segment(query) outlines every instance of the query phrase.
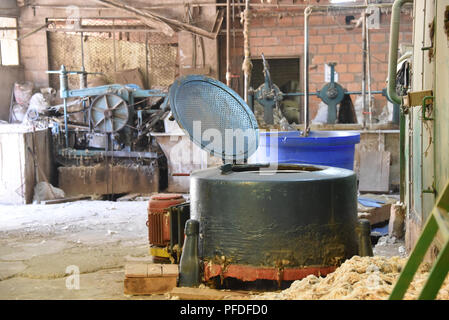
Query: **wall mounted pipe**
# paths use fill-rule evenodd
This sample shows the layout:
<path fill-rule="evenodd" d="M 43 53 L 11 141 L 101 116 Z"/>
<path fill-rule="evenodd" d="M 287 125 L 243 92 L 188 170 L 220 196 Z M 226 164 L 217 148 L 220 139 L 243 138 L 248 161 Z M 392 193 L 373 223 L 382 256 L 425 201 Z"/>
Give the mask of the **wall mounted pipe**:
<path fill-rule="evenodd" d="M 304 120 L 303 118 L 304 123 L 303 136 L 307 136 L 309 132 L 309 17 L 312 12 L 312 7 L 307 7 L 304 11 L 304 70 Z"/>
<path fill-rule="evenodd" d="M 397 71 L 398 49 L 399 34 L 400 20 L 401 10 L 402 6 L 406 3 L 413 3 L 413 0 L 396 0 L 393 5 L 390 29 L 389 61 L 388 74 L 388 88 L 387 93 L 390 100 L 397 104 L 402 105 L 402 98 L 396 94 L 396 75 Z"/>
<path fill-rule="evenodd" d="M 363 12 L 362 15 L 363 22 L 362 23 L 362 40 L 363 44 L 362 63 L 363 70 L 362 75 L 362 95 L 363 101 L 362 99 L 363 120 L 363 128 L 367 128 L 367 118 L 368 112 L 366 102 L 366 82 L 367 74 L 366 70 L 367 66 L 367 33 L 366 16 L 366 12 Z"/>
<path fill-rule="evenodd" d="M 387 95 L 389 99 L 398 105 L 402 105 L 402 98 L 396 94 L 396 78 L 397 70 L 398 48 L 401 7 L 406 3 L 413 3 L 413 0 L 396 0 L 393 5 L 392 12 L 390 31 L 389 59 L 388 76 L 388 84 Z M 405 197 L 405 145 L 405 116 L 403 112 L 400 112 L 400 201 L 404 203 Z"/>

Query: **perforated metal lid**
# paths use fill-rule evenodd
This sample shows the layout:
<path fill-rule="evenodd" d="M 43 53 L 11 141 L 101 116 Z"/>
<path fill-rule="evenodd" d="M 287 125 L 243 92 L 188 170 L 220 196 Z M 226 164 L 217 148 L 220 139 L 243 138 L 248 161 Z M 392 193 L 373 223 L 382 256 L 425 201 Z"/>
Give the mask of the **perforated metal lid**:
<path fill-rule="evenodd" d="M 256 118 L 251 110 L 242 98 L 233 90 L 217 80 L 205 76 L 191 75 L 176 80 L 170 89 L 169 96 L 172 113 L 179 124 L 188 134 L 193 142 L 212 154 L 225 160 L 245 160 L 257 150 L 259 139 L 259 132 Z"/>

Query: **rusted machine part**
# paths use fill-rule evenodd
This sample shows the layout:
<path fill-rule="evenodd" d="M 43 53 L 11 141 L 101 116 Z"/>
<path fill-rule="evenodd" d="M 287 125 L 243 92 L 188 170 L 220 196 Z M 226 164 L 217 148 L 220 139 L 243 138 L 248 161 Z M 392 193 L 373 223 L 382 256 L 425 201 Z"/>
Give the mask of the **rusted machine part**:
<path fill-rule="evenodd" d="M 309 275 L 324 276 L 335 271 L 337 267 L 335 266 L 327 266 L 322 267 L 316 266 L 312 266 L 301 268 L 283 268 L 281 269 L 277 268 L 259 267 L 234 264 L 227 265 L 225 268 L 221 265 L 205 261 L 204 264 L 204 280 L 207 281 L 215 277 L 228 278 L 234 278 L 242 281 L 249 282 L 260 280 L 287 281 L 291 281 L 303 279 Z"/>
<path fill-rule="evenodd" d="M 148 222 L 147 220 L 149 243 L 152 245 L 160 246 L 164 246 L 164 247 L 170 243 L 170 219 L 168 213 L 170 207 L 176 205 L 186 202 L 181 194 L 165 194 L 161 193 L 151 196 L 149 201 L 148 210 Z"/>

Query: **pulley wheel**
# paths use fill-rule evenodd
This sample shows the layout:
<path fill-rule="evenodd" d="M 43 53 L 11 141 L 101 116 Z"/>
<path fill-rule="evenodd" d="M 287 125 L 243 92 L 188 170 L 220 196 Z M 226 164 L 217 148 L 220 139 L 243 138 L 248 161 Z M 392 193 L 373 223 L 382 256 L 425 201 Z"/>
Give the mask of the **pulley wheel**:
<path fill-rule="evenodd" d="M 98 131 L 106 133 L 111 133 L 119 131 L 127 124 L 129 115 L 127 102 L 120 96 L 113 94 L 105 94 L 96 97 L 92 103 L 90 108 L 90 112 L 92 125 L 94 131 Z"/>

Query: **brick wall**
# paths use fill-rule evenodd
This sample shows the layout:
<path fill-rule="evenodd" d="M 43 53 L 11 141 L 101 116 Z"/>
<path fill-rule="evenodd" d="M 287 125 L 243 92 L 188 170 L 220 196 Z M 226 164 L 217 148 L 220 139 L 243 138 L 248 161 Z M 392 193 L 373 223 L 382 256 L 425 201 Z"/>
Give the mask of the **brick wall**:
<path fill-rule="evenodd" d="M 337 62 L 336 71 L 339 76 L 339 83 L 349 91 L 362 91 L 362 28 L 346 29 L 345 17 L 351 15 L 358 19 L 362 11 L 358 11 L 344 11 L 326 14 L 314 13 L 309 17 L 310 57 L 310 91 L 320 90 L 324 84 L 324 76 L 325 64 L 329 62 Z M 253 58 L 259 58 L 262 53 L 268 58 L 285 57 L 298 57 L 302 60 L 304 49 L 304 21 L 303 10 L 293 9 L 260 9 L 252 11 L 255 15 L 251 21 L 250 38 L 251 54 Z M 371 90 L 381 90 L 386 87 L 386 81 L 388 70 L 389 31 L 391 18 L 390 13 L 382 13 L 380 29 L 370 29 L 371 73 Z M 233 49 L 234 41 L 231 36 L 231 51 L 233 67 L 233 74 L 240 74 L 240 80 L 234 79 L 232 85 L 235 90 L 242 92 L 243 76 L 240 71 L 243 52 L 243 40 L 241 33 L 235 41 L 236 45 Z M 404 13 L 401 23 L 400 43 L 411 43 L 412 37 L 412 20 L 409 14 Z M 220 42 L 221 62 L 221 80 L 224 81 L 225 65 L 225 42 L 223 36 Z M 315 116 L 318 104 L 321 100 L 315 97 L 311 97 L 311 118 Z M 387 104 L 383 96 L 376 96 L 376 102 L 377 112 Z M 353 103 L 357 97 L 352 96 Z M 234 26 L 241 29 L 241 25 Z M 303 87 L 301 75 L 301 89 Z"/>

